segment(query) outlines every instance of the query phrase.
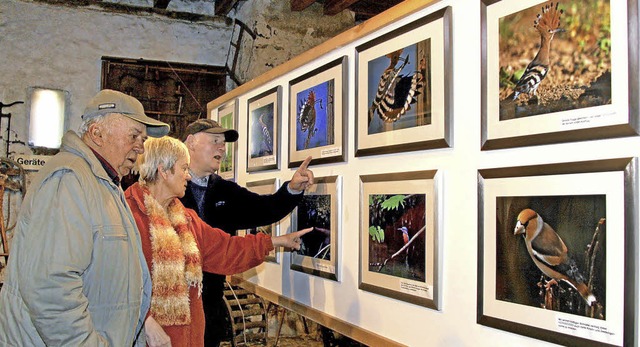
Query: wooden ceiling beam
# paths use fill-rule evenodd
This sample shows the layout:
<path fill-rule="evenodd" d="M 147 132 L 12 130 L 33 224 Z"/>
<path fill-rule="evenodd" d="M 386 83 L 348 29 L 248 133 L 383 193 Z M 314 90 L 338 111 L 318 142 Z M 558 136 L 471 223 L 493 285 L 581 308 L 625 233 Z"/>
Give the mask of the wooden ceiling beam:
<path fill-rule="evenodd" d="M 169 4 L 171 0 L 154 0 L 153 3 L 154 3 L 153 7 L 155 8 L 162 9 L 167 9 L 168 5 Z"/>
<path fill-rule="evenodd" d="M 233 7 L 237 4 L 239 0 L 215 0 L 215 8 L 214 6 L 215 15 L 220 16 L 227 16 Z"/>
<path fill-rule="evenodd" d="M 302 11 L 304 10 L 316 1 L 317 0 L 291 0 L 291 11 Z"/>
<path fill-rule="evenodd" d="M 324 8 L 323 13 L 326 15 L 335 15 L 339 13 L 348 8 L 360 0 L 327 0 L 324 4 Z"/>
<path fill-rule="evenodd" d="M 386 1 L 360 1 L 349 7 L 349 9 L 357 15 L 368 17 L 372 17 L 381 13 L 398 4 L 402 2 L 402 0 L 388 0 Z"/>

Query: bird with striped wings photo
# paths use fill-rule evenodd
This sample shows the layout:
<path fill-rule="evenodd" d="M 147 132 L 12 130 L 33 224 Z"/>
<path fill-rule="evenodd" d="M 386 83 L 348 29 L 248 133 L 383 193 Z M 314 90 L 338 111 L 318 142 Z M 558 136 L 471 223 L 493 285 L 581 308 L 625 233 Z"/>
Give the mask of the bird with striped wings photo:
<path fill-rule="evenodd" d="M 612 99 L 611 20 L 610 0 L 563 0 L 561 1 L 548 1 L 510 14 L 499 19 L 499 77 L 499 83 L 500 121 L 512 119 L 611 104 Z"/>
<path fill-rule="evenodd" d="M 430 77 L 430 38 L 381 56 L 368 62 L 369 81 L 368 90 L 369 107 L 368 122 L 368 134 L 372 134 L 431 124 Z"/>

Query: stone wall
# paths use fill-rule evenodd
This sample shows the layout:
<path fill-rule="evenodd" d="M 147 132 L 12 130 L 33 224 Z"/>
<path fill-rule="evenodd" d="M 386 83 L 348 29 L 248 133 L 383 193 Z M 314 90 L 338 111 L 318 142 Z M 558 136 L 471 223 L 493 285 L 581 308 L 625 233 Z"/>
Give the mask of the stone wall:
<path fill-rule="evenodd" d="M 321 4 L 315 3 L 303 11 L 297 12 L 290 11 L 290 0 L 253 0 L 239 3 L 237 10 L 230 14 L 243 22 L 256 33 L 256 39 L 252 42 L 246 40 L 239 50 L 239 55 L 236 74 L 242 82 L 248 81 L 339 34 L 349 29 L 355 25 L 354 13 L 346 10 L 334 16 L 322 16 L 323 9 Z"/>

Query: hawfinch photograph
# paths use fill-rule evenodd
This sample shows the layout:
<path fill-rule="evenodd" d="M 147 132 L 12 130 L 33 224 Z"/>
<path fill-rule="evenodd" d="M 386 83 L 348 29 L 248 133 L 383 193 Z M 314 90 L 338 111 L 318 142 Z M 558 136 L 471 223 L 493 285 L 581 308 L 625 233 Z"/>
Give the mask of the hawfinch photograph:
<path fill-rule="evenodd" d="M 499 300 L 598 319 L 606 320 L 606 200 L 604 195 L 563 196 L 497 197 L 496 262 L 496 299 Z"/>

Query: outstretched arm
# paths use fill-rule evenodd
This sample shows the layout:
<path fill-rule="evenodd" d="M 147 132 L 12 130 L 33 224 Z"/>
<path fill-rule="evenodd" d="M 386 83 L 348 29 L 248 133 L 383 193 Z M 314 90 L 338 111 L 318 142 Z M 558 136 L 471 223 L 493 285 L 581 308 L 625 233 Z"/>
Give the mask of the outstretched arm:
<path fill-rule="evenodd" d="M 301 241 L 301 237 L 307 233 L 313 230 L 313 227 L 305 229 L 284 235 L 272 237 L 272 240 L 274 247 L 283 247 L 298 250 L 300 249 Z"/>
<path fill-rule="evenodd" d="M 245 271 L 260 264 L 274 247 L 286 247 L 296 249 L 300 248 L 301 236 L 312 230 L 311 228 L 280 236 L 272 237 L 262 233 L 255 235 L 247 235 L 243 237 L 231 236 L 220 229 L 211 227 L 201 220 L 193 210 L 187 210 L 193 222 L 193 229 L 200 245 L 203 264 L 203 271 L 221 274 L 233 274 Z"/>
<path fill-rule="evenodd" d="M 225 180 L 218 177 L 212 184 L 212 188 L 205 199 L 205 219 L 211 225 L 227 231 L 232 231 L 266 225 L 274 223 L 287 216 L 299 203 L 303 199 L 303 194 L 290 191 L 290 186 L 287 181 L 274 194 L 258 194 L 238 185 L 234 182 Z"/>

